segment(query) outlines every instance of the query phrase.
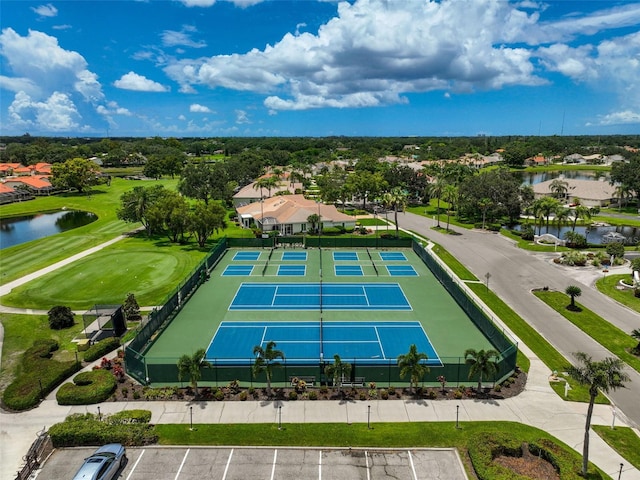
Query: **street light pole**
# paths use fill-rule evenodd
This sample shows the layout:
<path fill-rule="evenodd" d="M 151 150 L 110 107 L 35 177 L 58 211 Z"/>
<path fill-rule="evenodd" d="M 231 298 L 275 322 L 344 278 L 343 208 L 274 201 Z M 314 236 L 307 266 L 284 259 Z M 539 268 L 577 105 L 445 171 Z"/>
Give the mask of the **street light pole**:
<path fill-rule="evenodd" d="M 193 431 L 193 408 L 194 407 L 190 406 L 190 430 Z"/>
<path fill-rule="evenodd" d="M 459 429 L 459 405 L 456 405 L 456 429 Z"/>
<path fill-rule="evenodd" d="M 370 424 L 370 419 L 371 407 L 372 406 L 368 405 L 367 417 L 367 421 L 368 429 L 371 429 Z"/>
<path fill-rule="evenodd" d="M 281 430 L 282 428 L 281 418 L 282 412 L 282 406 L 278 406 L 278 430 Z"/>

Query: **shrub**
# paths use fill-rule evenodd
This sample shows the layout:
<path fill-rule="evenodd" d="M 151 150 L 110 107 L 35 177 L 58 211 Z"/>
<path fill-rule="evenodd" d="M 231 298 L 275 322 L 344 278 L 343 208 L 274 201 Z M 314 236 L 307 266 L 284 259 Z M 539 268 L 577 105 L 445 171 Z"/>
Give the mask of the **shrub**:
<path fill-rule="evenodd" d="M 453 395 L 455 399 L 461 399 L 463 396 L 463 391 L 459 389 L 455 390 Z"/>
<path fill-rule="evenodd" d="M 120 343 L 119 339 L 115 337 L 111 337 L 100 341 L 95 343 L 86 350 L 84 354 L 84 360 L 87 362 L 91 362 L 96 360 L 119 347 Z"/>
<path fill-rule="evenodd" d="M 99 369 L 80 373 L 74 377 L 73 383 L 66 383 L 61 386 L 56 395 L 56 399 L 60 405 L 84 405 L 100 403 L 107 400 L 116 387 L 116 381 L 114 376 L 108 371 Z"/>
<path fill-rule="evenodd" d="M 320 388 L 320 393 L 322 394 L 326 394 L 328 393 L 328 389 L 327 385 L 322 385 Z"/>
<path fill-rule="evenodd" d="M 53 339 L 35 341 L 33 345 L 23 353 L 21 360 L 21 372 L 5 390 L 2 397 L 3 404 L 9 409 L 19 411 L 28 409 L 38 404 L 41 396 L 45 396 L 63 381 L 79 369 L 79 364 L 74 361 L 64 362 L 59 362 L 52 359 L 52 352 L 58 349 L 58 343 Z"/>
<path fill-rule="evenodd" d="M 623 257 L 625 252 L 624 246 L 625 245 L 619 242 L 611 242 L 613 243 L 608 243 L 605 250 L 607 254 L 611 256 L 612 255 L 616 258 L 621 258 Z"/>
<path fill-rule="evenodd" d="M 48 317 L 49 325 L 51 329 L 58 330 L 71 327 L 74 325 L 74 317 L 75 315 L 72 311 L 69 306 L 53 306 L 48 312 Z"/>
<path fill-rule="evenodd" d="M 529 224 L 527 224 L 522 228 L 521 235 L 521 239 L 530 241 L 534 239 L 535 235 L 535 231 L 533 226 Z"/>
<path fill-rule="evenodd" d="M 499 391 L 500 393 L 502 388 L 500 384 L 496 384 L 494 387 L 494 391 L 499 393 Z"/>
<path fill-rule="evenodd" d="M 572 248 L 585 248 L 587 245 L 587 240 L 585 236 L 576 232 L 570 231 L 565 233 L 564 237 L 566 241 L 566 246 Z"/>
<path fill-rule="evenodd" d="M 309 400 L 317 400 L 318 396 L 317 392 L 314 390 L 313 390 L 309 392 L 308 395 Z"/>
<path fill-rule="evenodd" d="M 127 446 L 139 446 L 157 442 L 157 436 L 153 427 L 144 421 L 147 416 L 150 420 L 151 413 L 136 413 L 141 411 L 134 411 L 131 421 L 127 421 L 127 412 L 121 412 L 121 417 L 111 416 L 102 421 L 92 414 L 78 414 L 69 416 L 65 421 L 51 426 L 48 431 L 54 447 L 94 446 L 110 443 L 120 443 Z"/>
<path fill-rule="evenodd" d="M 137 409 L 132 410 L 124 410 L 108 416 L 105 420 L 106 421 L 113 424 L 119 424 L 124 423 L 128 424 L 135 423 L 146 423 L 150 422 L 152 416 L 151 411 L 147 410 Z"/>
<path fill-rule="evenodd" d="M 389 397 L 389 392 L 385 389 L 381 389 L 380 392 L 380 396 L 383 400 L 387 400 Z"/>
<path fill-rule="evenodd" d="M 436 391 L 432 390 L 429 390 L 427 397 L 430 399 L 434 399 L 438 396 L 437 395 Z"/>
<path fill-rule="evenodd" d="M 225 395 L 223 391 L 219 389 L 214 393 L 214 399 L 217 401 L 222 401 L 225 399 Z"/>
<path fill-rule="evenodd" d="M 242 401 L 246 401 L 248 397 L 248 395 L 247 391 L 241 391 L 239 395 L 239 400 Z"/>
<path fill-rule="evenodd" d="M 294 401 L 298 399 L 298 395 L 297 392 L 293 391 L 290 391 L 288 397 L 288 398 L 290 401 Z"/>
<path fill-rule="evenodd" d="M 389 395 L 396 395 L 396 388 L 394 386 L 390 386 L 388 390 Z"/>
<path fill-rule="evenodd" d="M 359 399 L 362 400 L 366 400 L 367 398 L 367 393 L 363 391 L 361 392 L 359 392 Z"/>

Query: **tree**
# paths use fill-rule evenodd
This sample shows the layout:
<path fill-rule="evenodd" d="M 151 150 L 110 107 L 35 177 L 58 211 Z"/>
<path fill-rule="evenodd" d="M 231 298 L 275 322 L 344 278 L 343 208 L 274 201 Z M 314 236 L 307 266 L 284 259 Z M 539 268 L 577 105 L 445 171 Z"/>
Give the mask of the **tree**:
<path fill-rule="evenodd" d="M 269 176 L 265 177 L 260 177 L 254 184 L 253 188 L 260 191 L 260 196 L 262 200 L 264 197 L 262 192 L 265 187 L 268 191 L 268 195 L 267 199 L 271 197 L 271 190 L 278 186 L 278 177 L 274 176 Z"/>
<path fill-rule="evenodd" d="M 440 228 L 440 203 L 444 188 L 446 184 L 444 180 L 440 177 L 435 177 L 434 181 L 427 186 L 429 197 L 437 199 L 437 208 L 436 212 L 437 218 L 437 227 Z"/>
<path fill-rule="evenodd" d="M 478 202 L 478 207 L 481 209 L 482 213 L 482 227 L 483 231 L 485 229 L 486 221 L 486 213 L 488 208 L 492 206 L 492 200 L 486 197 L 482 197 Z"/>
<path fill-rule="evenodd" d="M 59 330 L 65 328 L 71 328 L 74 324 L 74 317 L 75 315 L 71 309 L 67 306 L 53 306 L 48 312 L 48 319 L 50 328 L 55 330 Z"/>
<path fill-rule="evenodd" d="M 170 241 L 174 243 L 183 242 L 189 226 L 189 206 L 185 198 L 174 191 L 169 190 L 165 190 L 149 209 L 148 213 L 149 219 L 149 224 L 153 230 L 163 229 L 164 228 Z"/>
<path fill-rule="evenodd" d="M 211 164 L 203 162 L 197 163 L 189 163 L 184 166 L 178 186 L 178 191 L 186 197 L 201 200 L 208 204 L 210 200 L 215 199 L 226 200 L 231 195 L 230 188 L 230 180 L 227 171 L 222 163 L 217 163 Z"/>
<path fill-rule="evenodd" d="M 634 329 L 630 334 L 632 338 L 633 338 L 638 341 L 638 344 L 631 351 L 637 355 L 640 354 L 640 329 Z"/>
<path fill-rule="evenodd" d="M 637 257 L 632 260 L 631 261 L 631 268 L 632 272 L 636 271 L 640 271 L 640 257 Z"/>
<path fill-rule="evenodd" d="M 198 396 L 198 382 L 201 378 L 201 366 L 210 366 L 210 363 L 204 359 L 205 355 L 205 351 L 202 347 L 190 356 L 186 354 L 182 355 L 177 362 L 178 372 L 178 379 L 180 382 L 184 378 L 188 377 L 191 385 L 194 389 L 195 395 Z"/>
<path fill-rule="evenodd" d="M 271 383 L 273 368 L 280 366 L 280 364 L 276 359 L 280 359 L 284 360 L 284 353 L 281 351 L 276 349 L 276 343 L 273 341 L 269 341 L 264 349 L 261 345 L 254 346 L 253 353 L 256 357 L 252 370 L 254 378 L 255 377 L 264 371 L 265 372 L 267 384 L 267 395 L 272 396 L 271 387 Z"/>
<path fill-rule="evenodd" d="M 63 163 L 58 163 L 51 166 L 52 178 L 51 182 L 54 187 L 62 189 L 74 189 L 81 193 L 85 192 L 90 186 L 97 183 L 97 177 L 98 173 L 96 164 L 89 160 L 81 158 L 72 158 Z"/>
<path fill-rule="evenodd" d="M 560 199 L 564 199 L 568 190 L 568 183 L 560 179 L 553 179 L 549 187 L 549 188 L 555 198 Z"/>
<path fill-rule="evenodd" d="M 563 206 L 559 205 L 554 212 L 555 216 L 555 221 L 557 228 L 557 237 L 560 238 L 560 231 L 562 226 L 570 217 L 571 213 L 571 209 L 567 208 Z"/>
<path fill-rule="evenodd" d="M 120 207 L 115 211 L 118 219 L 128 222 L 140 222 L 145 228 L 149 236 L 152 235 L 152 230 L 149 215 L 149 208 L 155 204 L 164 193 L 165 189 L 160 184 L 155 186 L 147 187 L 136 186 L 131 190 L 122 194 L 120 198 Z"/>
<path fill-rule="evenodd" d="M 458 205 L 458 215 L 464 216 L 479 222 L 484 216 L 485 220 L 490 222 L 501 221 L 501 217 L 508 217 L 509 222 L 514 223 L 519 217 L 522 209 L 521 198 L 521 183 L 512 173 L 505 169 L 496 169 L 498 170 L 485 171 L 470 177 L 465 178 L 459 186 Z M 484 199 L 483 207 L 479 206 Z"/>
<path fill-rule="evenodd" d="M 630 380 L 629 376 L 623 371 L 625 365 L 620 359 L 608 357 L 600 361 L 593 361 L 591 356 L 583 352 L 577 352 L 572 354 L 577 359 L 579 364 L 570 366 L 567 371 L 569 376 L 581 384 L 587 386 L 589 390 L 589 403 L 586 420 L 583 447 L 583 453 L 582 476 L 586 477 L 588 468 L 589 448 L 589 433 L 595 400 L 599 391 L 607 393 L 624 387 L 624 384 Z"/>
<path fill-rule="evenodd" d="M 500 354 L 495 350 L 491 349 L 487 350 L 482 349 L 477 351 L 474 349 L 467 349 L 464 355 L 466 364 L 470 365 L 469 374 L 470 379 L 477 376 L 478 378 L 477 392 L 480 393 L 482 388 L 482 381 L 484 376 L 494 376 L 498 371 L 498 365 L 497 360 Z"/>
<path fill-rule="evenodd" d="M 141 320 L 140 312 L 140 308 L 138 303 L 133 293 L 128 293 L 123 306 L 123 311 L 127 320 Z"/>
<path fill-rule="evenodd" d="M 320 227 L 320 223 L 321 219 L 319 215 L 315 213 L 313 214 L 312 214 L 307 217 L 307 223 L 308 221 L 311 225 L 311 231 L 314 232 L 318 232 L 319 234 Z"/>
<path fill-rule="evenodd" d="M 450 217 L 451 211 L 454 207 L 455 202 L 458 195 L 458 189 L 455 185 L 451 184 L 447 184 L 444 188 L 442 193 L 442 197 L 444 201 L 445 201 L 450 205 L 447 209 L 447 225 L 446 230 L 449 231 L 450 221 Z"/>
<path fill-rule="evenodd" d="M 407 196 L 405 192 L 399 187 L 394 187 L 391 191 L 387 192 L 383 195 L 382 201 L 386 208 L 393 207 L 394 214 L 394 218 L 396 230 L 396 238 L 400 237 L 399 236 L 398 211 L 400 209 L 404 210 L 406 208 L 407 200 Z"/>
<path fill-rule="evenodd" d="M 339 388 L 339 391 L 342 392 L 342 386 L 344 379 L 350 375 L 352 368 L 350 363 L 343 362 L 338 354 L 334 354 L 334 363 L 325 365 L 325 374 L 332 379 L 334 387 L 336 384 Z"/>
<path fill-rule="evenodd" d="M 571 302 L 569 306 L 567 307 L 569 310 L 576 311 L 577 309 L 576 305 L 575 304 L 575 298 L 581 296 L 582 292 L 580 288 L 580 287 L 574 285 L 570 285 L 565 288 L 565 293 L 571 297 Z"/>
<path fill-rule="evenodd" d="M 429 367 L 425 364 L 428 359 L 427 354 L 417 351 L 417 345 L 411 344 L 408 353 L 399 355 L 397 358 L 397 362 L 399 369 L 399 374 L 400 378 L 405 378 L 408 374 L 410 378 L 410 390 L 413 392 L 426 373 L 430 371 Z"/>
<path fill-rule="evenodd" d="M 550 197 L 543 197 L 540 206 L 540 214 L 546 218 L 546 233 L 550 232 L 549 231 L 549 226 L 550 218 L 551 214 L 555 212 L 560 205 L 560 203 L 557 199 Z"/>
<path fill-rule="evenodd" d="M 611 184 L 615 184 L 617 183 L 623 185 L 626 190 L 629 194 L 634 194 L 640 201 L 640 156 L 636 155 L 629 160 L 629 162 L 615 162 L 612 166 L 610 180 Z"/>
<path fill-rule="evenodd" d="M 221 205 L 212 202 L 208 205 L 203 202 L 197 202 L 190 215 L 189 214 L 188 228 L 194 235 L 198 244 L 202 249 L 205 245 L 207 240 L 213 233 L 226 228 L 226 224 L 225 220 L 226 214 L 226 210 Z"/>
<path fill-rule="evenodd" d="M 582 205 L 578 205 L 571 210 L 571 215 L 573 218 L 572 227 L 572 231 L 575 231 L 576 226 L 578 219 L 582 219 L 583 221 L 587 221 L 591 219 L 591 213 L 590 209 Z"/>

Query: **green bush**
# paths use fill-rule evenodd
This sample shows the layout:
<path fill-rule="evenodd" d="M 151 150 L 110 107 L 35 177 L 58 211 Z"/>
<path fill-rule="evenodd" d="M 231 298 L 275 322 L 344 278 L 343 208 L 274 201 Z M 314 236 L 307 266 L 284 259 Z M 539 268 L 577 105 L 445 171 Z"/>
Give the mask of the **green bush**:
<path fill-rule="evenodd" d="M 104 421 L 100 421 L 95 414 L 76 414 L 69 417 L 63 422 L 51 426 L 48 432 L 52 440 L 54 447 L 94 446 L 110 443 L 120 443 L 127 446 L 138 446 L 157 442 L 157 436 L 153 427 L 147 423 L 119 421 L 113 422 L 110 417 L 106 417 Z M 144 414 L 134 414 L 139 418 L 144 418 Z M 122 418 L 126 417 L 126 413 L 122 411 Z M 150 411 L 148 415 L 150 419 Z"/>
<path fill-rule="evenodd" d="M 2 397 L 2 401 L 5 407 L 11 410 L 19 411 L 28 409 L 38 404 L 41 398 L 49 393 L 63 381 L 78 370 L 79 366 L 75 361 L 61 362 L 52 359 L 52 353 L 58 349 L 58 343 L 52 339 L 35 341 L 32 347 L 26 350 L 22 357 L 20 372 L 13 382 L 7 386 Z"/>
<path fill-rule="evenodd" d="M 56 396 L 57 400 L 60 405 L 84 405 L 100 403 L 107 400 L 116 387 L 116 381 L 115 376 L 109 371 L 99 369 L 80 373 L 74 377 L 73 383 L 66 383 L 60 387 Z"/>
<path fill-rule="evenodd" d="M 100 341 L 95 343 L 86 350 L 84 354 L 84 360 L 87 362 L 92 362 L 102 357 L 108 353 L 120 347 L 120 343 L 119 339 L 115 337 L 111 337 Z"/>
<path fill-rule="evenodd" d="M 298 399 L 298 394 L 294 391 L 290 391 L 288 397 L 289 400 L 293 401 Z"/>
<path fill-rule="evenodd" d="M 616 258 L 621 258 L 623 257 L 625 252 L 624 246 L 625 245 L 619 242 L 611 242 L 613 243 L 608 243 L 606 247 L 606 253 L 611 256 L 612 255 Z"/>
<path fill-rule="evenodd" d="M 151 411 L 147 410 L 137 409 L 132 410 L 124 410 L 107 416 L 104 420 L 110 423 L 115 424 L 149 423 L 152 415 Z"/>
<path fill-rule="evenodd" d="M 70 307 L 66 306 L 53 306 L 48 312 L 48 317 L 49 325 L 51 329 L 58 330 L 72 327 L 74 324 L 74 314 Z"/>

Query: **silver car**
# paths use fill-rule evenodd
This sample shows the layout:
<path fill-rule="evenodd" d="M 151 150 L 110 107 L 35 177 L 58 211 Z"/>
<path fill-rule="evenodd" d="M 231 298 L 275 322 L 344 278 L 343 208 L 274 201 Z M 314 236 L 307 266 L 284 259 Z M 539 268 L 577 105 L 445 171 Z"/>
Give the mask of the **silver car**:
<path fill-rule="evenodd" d="M 82 466 L 73 478 L 73 480 L 111 480 L 116 478 L 121 467 L 125 465 L 126 461 L 126 452 L 125 447 L 120 444 L 115 443 L 102 446 L 90 456 L 86 458 Z"/>

